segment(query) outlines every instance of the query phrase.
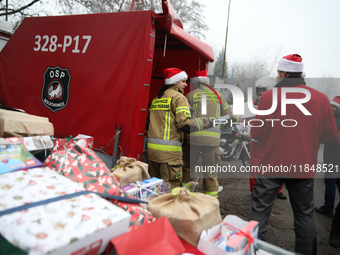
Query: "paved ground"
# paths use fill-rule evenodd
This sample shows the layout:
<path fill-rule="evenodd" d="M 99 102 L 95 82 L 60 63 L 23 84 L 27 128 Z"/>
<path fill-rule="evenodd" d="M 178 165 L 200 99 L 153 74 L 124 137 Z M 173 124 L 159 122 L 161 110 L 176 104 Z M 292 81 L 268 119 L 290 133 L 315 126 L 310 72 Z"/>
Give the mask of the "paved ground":
<path fill-rule="evenodd" d="M 236 215 L 245 220 L 249 220 L 251 209 L 251 193 L 249 190 L 249 178 L 240 178 L 236 175 L 231 174 L 229 178 L 219 178 L 219 182 L 225 189 L 219 194 L 220 208 L 222 219 L 228 214 Z M 295 243 L 295 236 L 293 226 L 293 214 L 288 197 L 287 200 L 276 200 L 271 213 L 267 235 L 267 242 L 289 251 L 294 251 Z M 315 213 L 314 214 L 315 223 L 317 231 L 317 238 L 318 254 L 327 255 L 340 255 L 340 249 L 335 249 L 329 246 L 328 243 L 329 232 L 332 219 Z M 315 179 L 314 190 L 315 202 L 315 206 L 319 206 L 323 204 L 324 188 L 323 179 Z M 221 165 L 233 165 L 240 167 L 242 163 L 239 160 L 231 162 L 222 162 Z M 282 191 L 288 196 L 288 192 L 284 186 Z M 337 194 L 336 203 L 337 204 L 339 200 L 339 196 Z"/>

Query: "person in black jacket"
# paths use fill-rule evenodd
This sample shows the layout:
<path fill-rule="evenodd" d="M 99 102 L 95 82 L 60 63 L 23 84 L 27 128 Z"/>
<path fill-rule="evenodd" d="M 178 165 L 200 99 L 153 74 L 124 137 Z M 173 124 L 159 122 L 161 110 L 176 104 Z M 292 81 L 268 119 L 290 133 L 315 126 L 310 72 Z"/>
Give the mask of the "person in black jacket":
<path fill-rule="evenodd" d="M 324 180 L 325 186 L 324 205 L 315 208 L 315 212 L 333 218 L 334 203 L 335 199 L 336 188 L 337 186 L 340 195 L 340 181 L 339 177 L 340 157 L 340 147 L 335 138 L 335 140 L 329 143 L 325 144 L 324 149 L 324 153 L 323 157 L 325 162 L 323 163 L 327 165 L 329 171 L 325 173 L 325 178 Z M 330 103 L 333 111 L 338 132 L 339 132 L 340 128 L 340 96 L 336 96 Z"/>

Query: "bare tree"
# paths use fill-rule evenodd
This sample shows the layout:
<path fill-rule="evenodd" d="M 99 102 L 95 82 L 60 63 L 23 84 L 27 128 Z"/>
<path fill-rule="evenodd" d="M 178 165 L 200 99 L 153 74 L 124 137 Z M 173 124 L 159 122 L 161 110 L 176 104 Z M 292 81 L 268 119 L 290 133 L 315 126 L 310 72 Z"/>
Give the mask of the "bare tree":
<path fill-rule="evenodd" d="M 180 17 L 186 31 L 191 34 L 198 38 L 205 38 L 205 36 L 204 32 L 208 31 L 208 27 L 205 23 L 202 17 L 204 17 L 203 12 L 203 10 L 205 6 L 198 1 L 193 0 L 189 1 L 185 0 L 170 0 L 171 4 L 173 5 L 174 9 Z"/>
<path fill-rule="evenodd" d="M 49 1 L 47 0 L 12 0 L 10 1 L 0 0 L 0 16 L 5 17 L 5 19 L 9 21 L 13 24 L 15 29 L 25 17 L 32 16 L 44 16 L 49 13 L 45 11 L 41 8 L 41 4 L 46 3 Z"/>
<path fill-rule="evenodd" d="M 115 12 L 130 11 L 132 0 L 110 0 L 112 1 L 104 0 L 55 0 L 65 14 L 77 14 L 92 13 Z M 205 32 L 209 29 L 202 18 L 205 15 L 202 15 L 204 6 L 198 0 L 170 0 L 171 3 L 174 9 L 180 17 L 186 31 L 198 38 L 205 38 L 204 32 Z M 158 13 L 162 11 L 162 0 L 134 0 L 133 10 L 152 10 Z"/>
<path fill-rule="evenodd" d="M 318 90 L 321 92 L 323 92 L 331 101 L 335 96 L 339 96 L 340 94 L 340 79 L 338 79 L 331 77 L 325 77 L 321 78 L 305 78 L 307 86 L 309 86 Z"/>
<path fill-rule="evenodd" d="M 213 72 L 214 76 L 221 78 L 223 78 L 221 77 L 227 78 L 227 73 L 228 67 L 227 62 L 225 67 L 224 74 L 223 71 L 223 67 L 224 53 L 223 48 L 219 53 L 217 59 L 214 63 L 214 67 Z M 223 72 L 223 76 L 222 74 Z"/>

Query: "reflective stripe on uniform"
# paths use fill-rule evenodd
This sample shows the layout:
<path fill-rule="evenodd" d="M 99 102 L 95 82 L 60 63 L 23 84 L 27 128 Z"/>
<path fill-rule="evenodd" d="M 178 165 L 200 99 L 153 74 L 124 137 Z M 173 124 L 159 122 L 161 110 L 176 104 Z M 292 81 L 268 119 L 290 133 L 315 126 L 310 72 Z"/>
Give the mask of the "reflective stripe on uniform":
<path fill-rule="evenodd" d="M 183 183 L 182 181 L 182 187 L 184 187 L 188 190 L 192 190 L 191 189 L 192 184 Z"/>
<path fill-rule="evenodd" d="M 176 109 L 176 114 L 178 114 L 180 112 L 184 112 L 185 116 L 191 117 L 190 111 L 189 107 L 182 106 L 177 108 Z"/>
<path fill-rule="evenodd" d="M 191 138 L 193 136 L 198 136 L 211 137 L 220 139 L 220 134 L 219 132 L 211 131 L 203 130 L 205 131 L 198 131 L 191 133 L 190 134 Z"/>
<path fill-rule="evenodd" d="M 172 98 L 162 98 L 160 99 L 154 99 L 152 102 L 151 107 L 150 105 L 150 110 L 170 110 L 170 106 Z"/>
<path fill-rule="evenodd" d="M 200 102 L 202 99 L 202 94 L 207 94 L 207 95 L 206 99 L 208 100 L 212 100 L 216 103 L 215 99 L 216 100 L 218 100 L 218 98 L 214 93 L 207 91 L 209 90 L 204 89 L 201 87 L 197 88 L 200 89 L 204 91 L 205 92 L 197 92 L 193 94 L 193 101 L 196 102 Z"/>
<path fill-rule="evenodd" d="M 216 118 L 219 118 L 221 114 L 220 111 L 221 107 L 220 109 L 220 104 L 217 104 L 216 114 Z"/>
<path fill-rule="evenodd" d="M 196 121 L 198 126 L 198 130 L 202 130 L 203 128 L 203 124 L 200 118 L 195 118 L 195 122 Z"/>
<path fill-rule="evenodd" d="M 197 117 L 198 105 L 195 103 L 193 106 L 193 111 L 194 109 L 193 116 L 191 117 L 196 118 Z"/>
<path fill-rule="evenodd" d="M 182 151 L 182 144 L 180 141 L 172 140 L 166 140 L 155 138 L 148 138 L 148 148 L 157 150 L 166 151 Z"/>
<path fill-rule="evenodd" d="M 223 105 L 223 108 L 224 110 L 228 108 L 229 106 L 227 102 Z"/>
<path fill-rule="evenodd" d="M 170 127 L 171 129 L 170 123 L 171 117 L 170 112 L 166 112 L 165 117 L 165 125 L 164 136 L 164 140 L 169 140 L 170 134 Z"/>
<path fill-rule="evenodd" d="M 153 149 L 161 151 L 169 151 L 178 152 L 182 152 L 182 147 L 180 146 L 161 145 L 157 144 L 148 143 L 148 149 Z"/>
<path fill-rule="evenodd" d="M 182 143 L 180 141 L 174 140 L 165 140 L 157 138 L 148 138 L 148 143 L 150 143 L 164 145 L 178 146 L 182 146 Z"/>
<path fill-rule="evenodd" d="M 204 191 L 204 194 L 212 196 L 216 198 L 218 198 L 218 191 L 212 192 Z"/>

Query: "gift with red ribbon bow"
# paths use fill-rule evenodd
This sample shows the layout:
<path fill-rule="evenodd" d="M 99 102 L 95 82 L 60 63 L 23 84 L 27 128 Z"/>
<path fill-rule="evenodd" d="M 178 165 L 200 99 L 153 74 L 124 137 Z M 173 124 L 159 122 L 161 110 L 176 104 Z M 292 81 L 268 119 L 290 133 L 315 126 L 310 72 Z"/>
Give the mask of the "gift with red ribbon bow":
<path fill-rule="evenodd" d="M 219 255 L 251 255 L 255 253 L 255 249 L 258 231 L 258 222 L 254 221 L 245 221 L 238 217 L 234 215 L 227 215 L 224 219 L 220 224 L 213 227 L 207 230 L 202 232 L 197 248 L 200 251 L 208 255 L 210 254 Z"/>

